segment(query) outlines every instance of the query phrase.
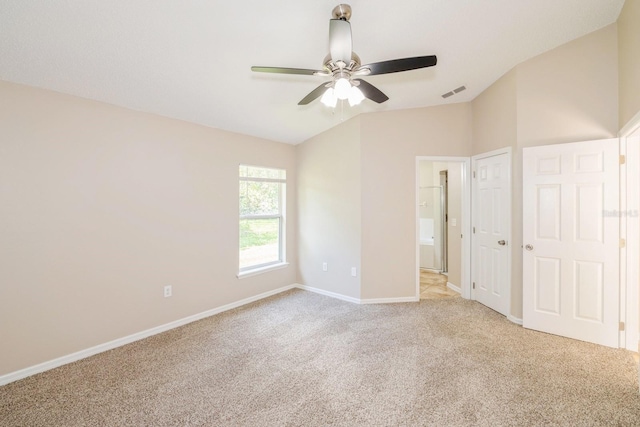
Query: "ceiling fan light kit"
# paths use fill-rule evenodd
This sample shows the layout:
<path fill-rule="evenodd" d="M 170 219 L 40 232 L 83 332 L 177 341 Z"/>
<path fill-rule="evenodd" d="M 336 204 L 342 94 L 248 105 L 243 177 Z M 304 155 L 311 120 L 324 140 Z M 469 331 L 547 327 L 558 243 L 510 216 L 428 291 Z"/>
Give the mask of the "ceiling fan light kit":
<path fill-rule="evenodd" d="M 351 14 L 351 7 L 346 4 L 340 4 L 333 9 L 329 30 L 329 54 L 325 58 L 322 70 L 316 70 L 293 68 L 256 66 L 252 67 L 252 71 L 259 72 L 289 74 L 310 75 L 325 77 L 330 77 L 331 81 L 320 85 L 301 100 L 297 105 L 306 105 L 321 96 L 321 103 L 334 109 L 338 100 L 348 100 L 350 106 L 358 105 L 366 98 L 378 103 L 383 103 L 389 99 L 386 95 L 374 86 L 364 80 L 354 77 L 394 73 L 429 67 L 436 65 L 437 59 L 435 55 L 397 59 L 362 65 L 359 57 L 352 49 L 351 25 L 349 21 Z"/>
<path fill-rule="evenodd" d="M 338 99 L 334 92 L 334 88 L 330 87 L 323 94 L 321 99 L 321 103 L 328 107 L 333 108 L 337 105 L 337 101 Z"/>

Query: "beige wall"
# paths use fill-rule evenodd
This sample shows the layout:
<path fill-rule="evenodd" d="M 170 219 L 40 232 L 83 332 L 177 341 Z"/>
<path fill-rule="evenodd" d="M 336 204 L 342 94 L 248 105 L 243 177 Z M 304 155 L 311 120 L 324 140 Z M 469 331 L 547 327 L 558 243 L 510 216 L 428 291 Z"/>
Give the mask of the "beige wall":
<path fill-rule="evenodd" d="M 360 118 L 356 117 L 333 128 L 297 146 L 298 181 L 299 261 L 298 281 L 302 284 L 354 298 L 360 298 L 361 217 Z M 353 277 L 350 272 L 352 267 L 357 267 L 357 276 Z M 328 271 L 324 272 L 322 268 L 323 261 L 328 263 Z"/>
<path fill-rule="evenodd" d="M 518 146 L 525 147 L 615 137 L 618 130 L 618 81 L 617 28 L 613 24 L 536 57 L 517 66 L 517 128 Z"/>
<path fill-rule="evenodd" d="M 618 44 L 619 66 L 619 119 L 618 124 L 620 129 L 640 111 L 640 1 L 636 0 L 626 0 L 618 20 Z"/>
<path fill-rule="evenodd" d="M 517 79 L 516 70 L 514 69 L 504 75 L 478 96 L 471 102 L 473 118 L 472 135 L 472 155 L 480 154 L 507 147 L 515 147 L 517 140 Z"/>
<path fill-rule="evenodd" d="M 0 375 L 5 374 L 296 282 L 296 228 L 295 147 L 253 138 L 20 85 L 0 82 L 0 284 Z M 238 260 L 238 164 L 242 163 L 285 168 L 289 174 L 287 244 L 290 267 L 241 280 L 236 279 Z M 173 285 L 173 298 L 162 298 L 164 285 Z"/>
<path fill-rule="evenodd" d="M 362 190 L 362 299 L 415 297 L 416 272 L 415 267 L 416 209 L 415 204 L 416 156 L 470 156 L 471 111 L 469 102 L 436 107 L 367 114 L 361 116 Z"/>

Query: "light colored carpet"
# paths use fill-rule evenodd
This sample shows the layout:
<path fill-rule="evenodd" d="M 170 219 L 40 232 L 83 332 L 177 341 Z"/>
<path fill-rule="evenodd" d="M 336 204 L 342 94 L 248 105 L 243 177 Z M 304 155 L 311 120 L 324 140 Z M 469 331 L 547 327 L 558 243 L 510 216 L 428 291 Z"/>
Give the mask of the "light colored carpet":
<path fill-rule="evenodd" d="M 635 365 L 631 353 L 526 330 L 481 305 L 457 297 L 393 305 L 357 305 L 299 290 L 293 290 L 60 368 L 0 387 L 0 425 L 5 426 L 324 426 L 529 426 L 552 425 L 583 426 L 603 425 L 640 426 L 640 402 Z"/>

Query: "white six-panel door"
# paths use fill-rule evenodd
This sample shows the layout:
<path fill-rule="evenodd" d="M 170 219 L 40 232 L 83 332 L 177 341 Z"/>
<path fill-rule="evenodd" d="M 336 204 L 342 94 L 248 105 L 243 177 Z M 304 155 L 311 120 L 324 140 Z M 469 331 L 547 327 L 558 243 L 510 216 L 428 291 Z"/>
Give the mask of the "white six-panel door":
<path fill-rule="evenodd" d="M 510 282 L 509 247 L 511 203 L 510 198 L 511 185 L 510 180 L 510 152 L 503 152 L 499 154 L 490 154 L 473 157 L 474 185 L 472 205 L 473 213 L 473 285 L 472 294 L 474 299 L 481 303 L 506 316 L 509 314 L 510 300 Z"/>
<path fill-rule="evenodd" d="M 619 144 L 617 139 L 610 139 L 539 147 L 525 148 L 523 154 L 523 326 L 528 328 L 613 347 L 618 347 L 619 295 Z"/>

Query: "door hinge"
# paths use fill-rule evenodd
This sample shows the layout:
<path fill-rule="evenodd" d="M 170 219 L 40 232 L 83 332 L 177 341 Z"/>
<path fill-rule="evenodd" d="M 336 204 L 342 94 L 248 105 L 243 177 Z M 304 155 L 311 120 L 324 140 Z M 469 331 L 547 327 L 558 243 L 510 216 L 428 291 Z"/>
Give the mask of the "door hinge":
<path fill-rule="evenodd" d="M 625 248 L 626 246 L 626 240 L 624 239 L 620 239 L 620 248 Z"/>
<path fill-rule="evenodd" d="M 625 331 L 625 322 L 619 322 L 619 331 Z"/>
<path fill-rule="evenodd" d="M 476 232 L 476 228 L 474 227 L 472 229 L 474 235 Z"/>
<path fill-rule="evenodd" d="M 473 173 L 473 178 L 476 178 L 476 171 L 473 171 L 472 175 Z"/>
<path fill-rule="evenodd" d="M 619 161 L 621 165 L 625 164 L 626 162 L 626 156 L 624 155 L 620 155 L 620 159 Z"/>
<path fill-rule="evenodd" d="M 475 282 L 472 282 L 472 287 L 474 290 L 476 286 Z"/>

